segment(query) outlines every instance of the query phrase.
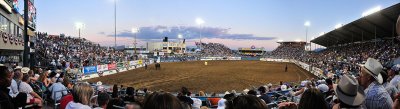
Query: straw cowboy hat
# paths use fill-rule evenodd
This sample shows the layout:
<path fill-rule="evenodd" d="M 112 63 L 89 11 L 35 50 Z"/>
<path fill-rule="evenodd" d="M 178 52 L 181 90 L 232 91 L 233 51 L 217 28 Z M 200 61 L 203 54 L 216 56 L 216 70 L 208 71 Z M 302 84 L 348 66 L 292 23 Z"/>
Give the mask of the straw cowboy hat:
<path fill-rule="evenodd" d="M 383 79 L 381 74 L 380 72 L 382 71 L 383 67 L 379 61 L 375 59 L 371 58 L 368 58 L 365 64 L 363 65 L 359 65 L 363 68 L 365 68 L 365 69 L 369 75 L 370 75 L 375 78 L 376 81 L 381 84 L 383 83 Z"/>
<path fill-rule="evenodd" d="M 21 67 L 21 72 L 24 74 L 29 72 L 31 70 L 27 67 L 23 67 L 22 69 Z"/>
<path fill-rule="evenodd" d="M 340 80 L 339 84 L 334 86 L 334 90 L 336 94 L 336 95 L 342 102 L 352 106 L 358 106 L 362 104 L 364 102 L 365 98 L 365 94 L 363 90 L 359 86 L 359 84 L 356 79 L 347 75 L 344 75 Z"/>

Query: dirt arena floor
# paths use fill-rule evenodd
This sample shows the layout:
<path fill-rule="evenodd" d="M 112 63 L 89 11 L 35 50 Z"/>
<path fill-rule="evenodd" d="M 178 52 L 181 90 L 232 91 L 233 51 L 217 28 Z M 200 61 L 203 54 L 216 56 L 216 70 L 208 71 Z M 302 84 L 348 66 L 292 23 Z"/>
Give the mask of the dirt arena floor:
<path fill-rule="evenodd" d="M 307 72 L 294 64 L 288 63 L 253 61 L 209 61 L 207 66 L 204 65 L 204 61 L 194 61 L 190 62 L 161 63 L 161 70 L 155 70 L 154 64 L 148 66 L 146 71 L 144 67 L 112 75 L 91 79 L 87 81 L 94 82 L 101 81 L 105 84 L 115 84 L 127 86 L 133 86 L 135 89 L 140 88 L 147 88 L 154 91 L 157 90 L 162 90 L 172 92 L 177 92 L 183 86 L 188 87 L 192 92 L 203 91 L 208 93 L 213 92 L 223 93 L 223 92 L 232 90 L 241 91 L 246 88 L 259 87 L 260 85 L 264 85 L 268 83 L 277 84 L 281 81 L 288 82 L 295 82 L 309 78 L 313 78 L 312 74 Z M 288 65 L 288 72 L 285 72 L 285 66 Z"/>

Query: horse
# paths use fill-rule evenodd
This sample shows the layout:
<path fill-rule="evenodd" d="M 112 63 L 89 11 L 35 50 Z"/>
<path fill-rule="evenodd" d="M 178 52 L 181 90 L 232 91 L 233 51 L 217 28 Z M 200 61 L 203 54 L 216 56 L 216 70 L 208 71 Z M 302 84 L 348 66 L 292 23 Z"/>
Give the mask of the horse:
<path fill-rule="evenodd" d="M 160 70 L 161 68 L 160 63 L 156 63 L 155 66 L 156 70 Z"/>

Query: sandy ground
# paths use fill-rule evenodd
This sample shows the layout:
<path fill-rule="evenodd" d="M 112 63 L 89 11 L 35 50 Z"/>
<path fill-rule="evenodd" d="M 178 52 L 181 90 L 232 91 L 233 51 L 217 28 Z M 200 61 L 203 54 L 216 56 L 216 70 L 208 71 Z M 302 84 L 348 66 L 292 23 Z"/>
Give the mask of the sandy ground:
<path fill-rule="evenodd" d="M 288 82 L 294 82 L 314 77 L 309 73 L 294 64 L 288 63 L 267 62 L 257 61 L 209 61 L 207 66 L 204 65 L 204 61 L 194 61 L 190 62 L 161 63 L 161 70 L 155 70 L 154 64 L 149 66 L 145 71 L 144 67 L 112 75 L 91 79 L 87 81 L 94 82 L 101 81 L 105 84 L 109 84 L 111 85 L 115 84 L 134 87 L 135 89 L 140 88 L 147 88 L 151 90 L 161 90 L 173 92 L 177 92 L 183 86 L 187 87 L 194 92 L 200 91 L 211 92 L 216 92 L 220 93 L 233 90 L 240 91 L 247 88 L 257 87 L 270 83 L 277 84 L 281 81 Z M 288 65 L 288 72 L 285 72 L 285 66 Z"/>

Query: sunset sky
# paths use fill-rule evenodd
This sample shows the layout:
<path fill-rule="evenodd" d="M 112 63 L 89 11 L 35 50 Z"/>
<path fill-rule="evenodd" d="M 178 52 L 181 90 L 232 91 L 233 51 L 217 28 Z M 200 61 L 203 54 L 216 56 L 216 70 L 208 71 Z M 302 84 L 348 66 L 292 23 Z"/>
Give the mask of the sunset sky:
<path fill-rule="evenodd" d="M 362 13 L 377 6 L 385 8 L 400 2 L 399 0 L 292 0 L 185 0 L 117 0 L 117 45 L 131 45 L 133 42 L 132 28 L 140 28 L 137 34 L 139 45 L 154 41 L 162 41 L 162 38 L 166 36 L 173 40 L 177 38 L 178 34 L 182 34 L 183 38 L 187 39 L 187 46 L 193 46 L 195 41 L 199 41 L 199 34 L 201 33 L 203 38 L 202 42 L 211 42 L 222 43 L 233 49 L 240 47 L 249 47 L 253 45 L 271 50 L 278 46 L 276 41 L 281 40 L 286 41 L 305 40 L 306 32 L 305 22 L 310 21 L 311 25 L 308 29 L 308 40 L 312 37 L 317 37 L 322 32 L 328 32 L 332 30 L 337 23 L 345 24 L 360 18 Z M 57 35 L 63 33 L 68 36 L 78 37 L 78 31 L 74 25 L 78 22 L 84 23 L 85 27 L 82 31 L 81 37 L 85 38 L 105 46 L 110 46 L 114 45 L 114 0 L 35 0 L 35 5 L 37 9 L 37 31 L 44 32 Z M 196 18 L 201 18 L 206 22 L 202 25 L 196 25 Z"/>

